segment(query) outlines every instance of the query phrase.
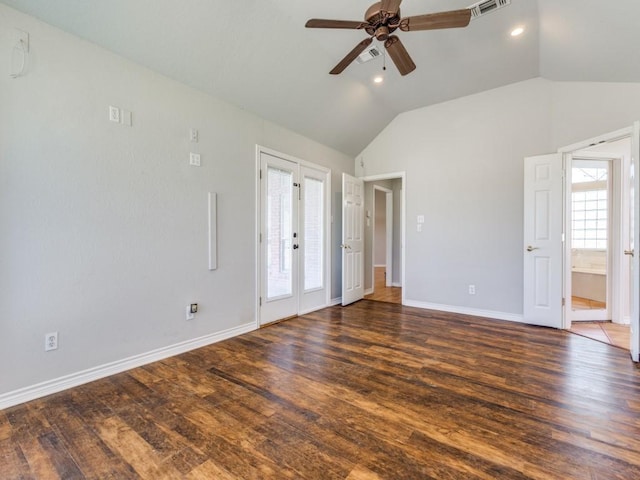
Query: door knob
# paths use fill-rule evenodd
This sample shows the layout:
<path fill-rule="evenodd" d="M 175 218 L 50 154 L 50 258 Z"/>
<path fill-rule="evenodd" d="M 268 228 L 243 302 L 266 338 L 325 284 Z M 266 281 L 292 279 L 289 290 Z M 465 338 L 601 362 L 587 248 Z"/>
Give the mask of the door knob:
<path fill-rule="evenodd" d="M 534 247 L 530 245 L 529 245 L 526 250 L 529 252 L 531 252 L 538 249 L 538 247 Z"/>
<path fill-rule="evenodd" d="M 634 257 L 634 250 L 625 250 L 624 253 L 626 255 L 630 255 L 628 256 Z"/>

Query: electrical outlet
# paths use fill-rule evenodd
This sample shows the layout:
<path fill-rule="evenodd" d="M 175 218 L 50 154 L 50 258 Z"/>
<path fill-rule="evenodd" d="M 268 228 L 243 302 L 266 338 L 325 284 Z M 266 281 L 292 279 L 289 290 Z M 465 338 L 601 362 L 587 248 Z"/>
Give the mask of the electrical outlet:
<path fill-rule="evenodd" d="M 45 336 L 45 351 L 57 350 L 58 346 L 58 332 L 53 332 L 51 333 L 47 333 Z"/>
<path fill-rule="evenodd" d="M 186 320 L 193 320 L 195 317 L 195 312 L 196 310 L 197 312 L 197 307 L 196 305 L 196 309 L 194 312 L 192 309 L 192 304 L 186 306 Z"/>
<path fill-rule="evenodd" d="M 475 295 L 476 293 L 476 286 L 472 284 L 471 283 L 468 287 L 468 291 L 469 295 Z"/>
<path fill-rule="evenodd" d="M 109 120 L 112 122 L 116 123 L 120 123 L 120 109 L 117 107 L 113 106 L 109 106 Z"/>
<path fill-rule="evenodd" d="M 194 128 L 190 130 L 190 141 L 194 143 L 197 143 L 199 140 L 199 134 L 198 130 Z"/>

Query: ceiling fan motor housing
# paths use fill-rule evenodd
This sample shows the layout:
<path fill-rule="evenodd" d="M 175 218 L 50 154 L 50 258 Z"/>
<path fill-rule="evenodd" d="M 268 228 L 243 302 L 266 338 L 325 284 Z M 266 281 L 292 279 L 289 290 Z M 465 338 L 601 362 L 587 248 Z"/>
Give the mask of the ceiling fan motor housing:
<path fill-rule="evenodd" d="M 365 14 L 365 19 L 368 24 L 365 28 L 365 30 L 369 35 L 374 36 L 380 41 L 384 41 L 398 28 L 401 18 L 401 14 L 399 9 L 393 16 L 389 16 L 381 10 L 381 2 L 377 2 L 368 8 Z"/>

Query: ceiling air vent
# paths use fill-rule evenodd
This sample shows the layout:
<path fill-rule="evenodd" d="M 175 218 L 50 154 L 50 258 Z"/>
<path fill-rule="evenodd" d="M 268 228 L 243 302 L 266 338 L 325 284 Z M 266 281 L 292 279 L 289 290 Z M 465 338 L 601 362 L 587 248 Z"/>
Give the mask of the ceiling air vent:
<path fill-rule="evenodd" d="M 382 53 L 378 46 L 371 46 L 361 54 L 357 57 L 357 62 L 361 64 L 369 61 L 382 55 Z"/>
<path fill-rule="evenodd" d="M 468 7 L 472 13 L 472 19 L 475 19 L 494 11 L 507 6 L 511 4 L 511 0 L 483 0 L 472 5 Z"/>

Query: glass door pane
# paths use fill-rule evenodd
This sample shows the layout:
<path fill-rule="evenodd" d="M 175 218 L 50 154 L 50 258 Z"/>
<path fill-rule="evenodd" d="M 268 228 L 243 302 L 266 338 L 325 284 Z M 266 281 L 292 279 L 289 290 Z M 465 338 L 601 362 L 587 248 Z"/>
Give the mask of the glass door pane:
<path fill-rule="evenodd" d="M 293 253 L 292 244 L 293 234 L 292 230 L 293 214 L 293 176 L 292 172 L 275 168 L 270 166 L 267 170 L 267 203 L 266 220 L 267 264 L 267 300 L 292 295 L 293 291 L 292 257 Z"/>
<path fill-rule="evenodd" d="M 305 177 L 303 187 L 304 203 L 304 290 L 306 291 L 323 288 L 323 278 L 324 260 L 323 256 L 324 236 L 324 182 L 315 178 Z"/>

